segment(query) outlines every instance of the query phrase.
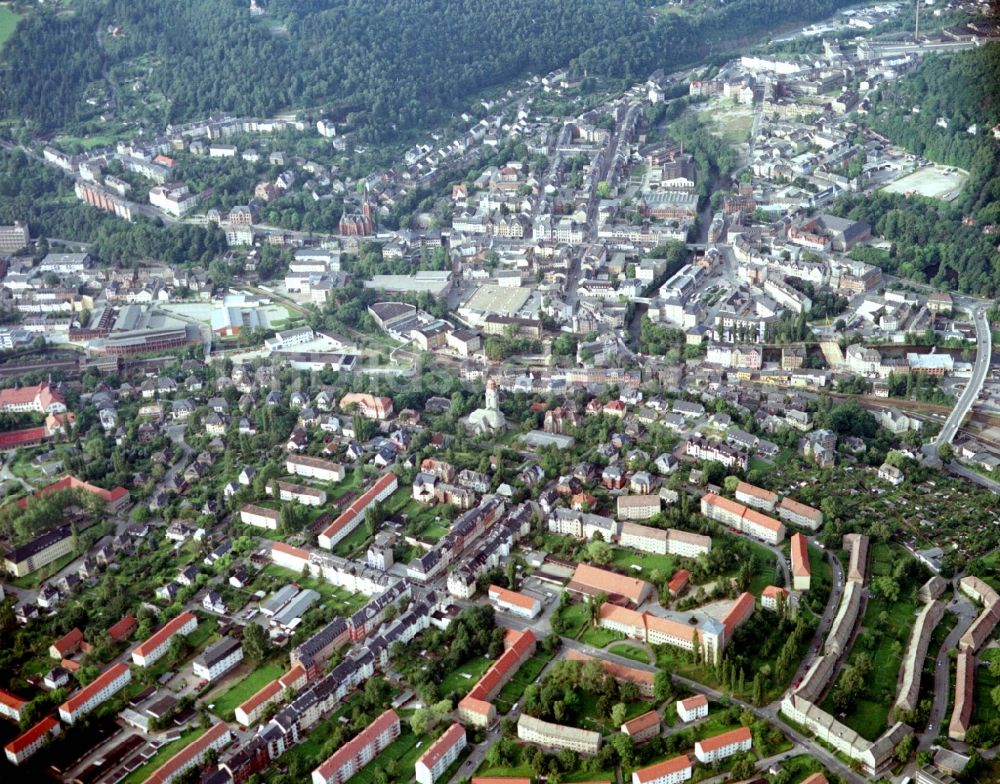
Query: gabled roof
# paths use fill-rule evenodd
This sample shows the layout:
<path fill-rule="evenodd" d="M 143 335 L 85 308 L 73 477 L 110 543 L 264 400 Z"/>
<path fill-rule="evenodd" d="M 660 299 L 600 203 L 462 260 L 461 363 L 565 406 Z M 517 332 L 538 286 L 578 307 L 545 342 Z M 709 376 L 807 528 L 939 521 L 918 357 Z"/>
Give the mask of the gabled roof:
<path fill-rule="evenodd" d="M 690 758 L 686 755 L 681 755 L 665 761 L 645 768 L 640 769 L 634 772 L 634 780 L 640 784 L 644 784 L 681 771 L 693 767 Z"/>

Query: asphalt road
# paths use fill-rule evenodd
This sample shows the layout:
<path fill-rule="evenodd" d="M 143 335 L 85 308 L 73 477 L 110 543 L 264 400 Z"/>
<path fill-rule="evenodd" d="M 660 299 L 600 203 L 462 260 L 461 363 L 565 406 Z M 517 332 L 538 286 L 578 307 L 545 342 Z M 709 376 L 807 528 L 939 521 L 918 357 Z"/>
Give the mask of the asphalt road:
<path fill-rule="evenodd" d="M 992 337 L 989 323 L 984 306 L 979 306 L 974 313 L 974 323 L 976 331 L 977 352 L 971 377 L 954 408 L 945 421 L 936 439 L 924 447 L 925 454 L 932 459 L 938 458 L 938 450 L 941 445 L 951 443 L 974 402 L 979 396 L 989 370 L 992 351 Z"/>
<path fill-rule="evenodd" d="M 956 590 L 954 598 L 946 608 L 957 616 L 957 623 L 945 640 L 937 653 L 934 677 L 933 704 L 929 714 L 927 727 L 918 737 L 918 750 L 929 749 L 938 737 L 945 733 L 945 723 L 951 718 L 946 715 L 949 698 L 950 677 L 951 673 L 949 650 L 957 649 L 959 640 L 971 625 L 977 616 L 978 610 L 975 605 Z"/>

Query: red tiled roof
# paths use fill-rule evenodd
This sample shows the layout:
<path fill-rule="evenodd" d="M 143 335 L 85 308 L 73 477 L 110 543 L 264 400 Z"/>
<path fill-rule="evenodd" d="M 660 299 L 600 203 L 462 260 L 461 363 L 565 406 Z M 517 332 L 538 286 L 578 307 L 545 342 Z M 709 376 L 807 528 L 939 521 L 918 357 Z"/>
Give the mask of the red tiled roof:
<path fill-rule="evenodd" d="M 53 643 L 51 647 L 59 653 L 60 657 L 64 657 L 77 651 L 80 647 L 84 639 L 83 634 L 78 628 L 74 628 Z"/>
<path fill-rule="evenodd" d="M 741 727 L 697 742 L 703 752 L 709 752 L 714 751 L 734 743 L 743 742 L 752 738 L 750 728 L 745 727 Z"/>
<path fill-rule="evenodd" d="M 418 764 L 423 763 L 428 769 L 432 769 L 439 760 L 446 755 L 448 751 L 465 737 L 466 733 L 464 727 L 460 724 L 455 722 L 437 739 L 431 745 L 417 761 Z"/>
<path fill-rule="evenodd" d="M 637 717 L 623 724 L 624 732 L 629 735 L 634 735 L 659 724 L 660 720 L 659 714 L 654 709 Z"/>
<path fill-rule="evenodd" d="M 572 582 L 610 594 L 615 594 L 626 597 L 633 602 L 638 604 L 650 585 L 646 581 L 640 579 L 629 577 L 581 563 L 577 567 L 571 579 Z"/>
<path fill-rule="evenodd" d="M 123 487 L 119 486 L 110 491 L 83 481 L 72 475 L 68 475 L 37 491 L 34 495 L 38 497 L 59 491 L 72 489 L 81 490 L 94 494 L 109 503 L 114 503 L 124 497 L 128 496 L 128 490 Z M 18 503 L 23 506 L 27 506 L 27 499 L 21 499 Z"/>
<path fill-rule="evenodd" d="M 483 699 L 497 686 L 505 680 L 509 673 L 518 663 L 535 641 L 535 636 L 531 630 L 525 630 L 517 639 L 491 666 L 469 693 L 469 696 L 479 699 Z"/>
<path fill-rule="evenodd" d="M 754 610 L 755 602 L 754 596 L 748 592 L 744 592 L 738 597 L 733 605 L 722 620 L 725 627 L 725 632 L 727 641 L 734 630 L 744 622 Z"/>
<path fill-rule="evenodd" d="M 742 481 L 737 484 L 736 492 L 751 496 L 769 502 L 775 502 L 778 496 L 773 492 Z"/>
<path fill-rule="evenodd" d="M 146 779 L 145 784 L 160 784 L 175 775 L 177 771 L 189 761 L 205 751 L 215 741 L 229 733 L 229 728 L 225 723 L 219 722 L 198 738 L 169 759 Z"/>
<path fill-rule="evenodd" d="M 767 597 L 776 599 L 780 596 L 788 596 L 788 591 L 782 587 L 771 585 L 767 585 L 762 592 L 762 597 Z"/>
<path fill-rule="evenodd" d="M 796 533 L 791 538 L 791 562 L 793 574 L 798 577 L 799 576 L 807 577 L 811 576 L 811 569 L 809 561 L 808 548 L 808 544 L 806 539 L 801 533 Z"/>
<path fill-rule="evenodd" d="M 11 693 L 3 689 L 0 689 L 0 703 L 14 710 L 19 711 L 23 706 L 27 704 L 27 700 L 22 699 Z"/>
<path fill-rule="evenodd" d="M 654 681 L 654 674 L 650 672 L 636 668 L 601 659 L 598 659 L 605 673 L 616 679 L 652 686 Z M 566 659 L 572 661 L 588 661 L 595 659 L 590 656 L 570 648 L 566 655 Z"/>
<path fill-rule="evenodd" d="M 93 681 L 68 699 L 60 706 L 60 710 L 73 714 L 89 699 L 115 680 L 128 671 L 128 666 L 123 663 L 119 662 L 112 665 Z"/>
<path fill-rule="evenodd" d="M 0 449 L 11 449 L 22 445 L 35 443 L 44 439 L 48 435 L 44 426 L 35 427 L 0 433 Z"/>
<path fill-rule="evenodd" d="M 698 694 L 681 701 L 681 705 L 685 711 L 689 712 L 703 706 L 707 706 L 708 700 L 704 694 Z"/>
<path fill-rule="evenodd" d="M 491 666 L 460 703 L 460 707 L 487 715 L 490 708 L 489 695 L 496 689 L 508 678 L 513 669 L 517 667 L 522 659 L 535 643 L 535 637 L 531 629 L 520 633 L 508 630 L 507 635 L 511 641 L 509 647 Z"/>
<path fill-rule="evenodd" d="M 267 684 L 238 707 L 249 716 L 258 707 L 272 699 L 282 691 L 282 686 L 278 680 L 274 680 Z"/>
<path fill-rule="evenodd" d="M 687 584 L 690 578 L 690 572 L 686 569 L 681 568 L 672 577 L 667 586 L 669 591 L 673 593 L 676 593 L 683 589 Z"/>
<path fill-rule="evenodd" d="M 635 771 L 635 775 L 640 784 L 658 779 L 659 778 L 692 767 L 692 763 L 687 755 L 681 755 L 660 763 Z"/>
<path fill-rule="evenodd" d="M 137 626 L 137 620 L 131 615 L 126 615 L 119 621 L 109 628 L 107 632 L 110 638 L 115 641 L 121 641 L 128 638 L 133 633 Z"/>
<path fill-rule="evenodd" d="M 772 517 L 763 514 L 751 508 L 747 508 L 744 513 L 743 518 L 745 522 L 749 522 L 757 525 L 770 531 L 776 532 L 783 528 L 783 524 Z"/>
<path fill-rule="evenodd" d="M 395 473 L 389 472 L 381 477 L 364 493 L 360 496 L 345 510 L 323 531 L 321 535 L 331 537 L 347 525 L 370 505 L 382 491 L 386 489 L 396 478 Z"/>
<path fill-rule="evenodd" d="M 309 560 L 309 553 L 307 550 L 289 545 L 282 542 L 272 542 L 271 548 L 272 552 L 277 551 L 281 553 L 307 561 Z"/>
<path fill-rule="evenodd" d="M 5 750 L 15 754 L 19 753 L 45 735 L 51 732 L 53 728 L 59 726 L 57 721 L 49 715 L 41 720 L 25 732 L 10 742 L 5 746 Z"/>
<path fill-rule="evenodd" d="M 356 736 L 342 746 L 316 769 L 325 780 L 331 779 L 344 763 L 358 756 L 360 750 L 367 746 L 387 729 L 399 720 L 394 710 L 390 709 L 384 712 Z"/>
<path fill-rule="evenodd" d="M 301 679 L 306 677 L 306 670 L 302 665 L 296 664 L 278 679 L 278 681 L 283 688 L 288 688 Z"/>
<path fill-rule="evenodd" d="M 718 507 L 729 512 L 738 517 L 742 517 L 747 510 L 745 505 L 713 493 L 709 493 L 702 497 L 702 503 Z"/>
<path fill-rule="evenodd" d="M 169 621 L 148 639 L 135 648 L 134 652 L 142 656 L 146 656 L 175 634 L 182 627 L 191 620 L 197 621 L 197 617 L 187 610 L 176 617 Z"/>
<path fill-rule="evenodd" d="M 520 592 L 514 591 L 495 585 L 490 585 L 488 591 L 490 598 L 494 598 L 494 594 L 498 600 L 530 610 L 535 606 L 536 600 Z"/>
<path fill-rule="evenodd" d="M 65 403 L 61 394 L 51 389 L 47 383 L 41 383 L 34 386 L 19 387 L 0 390 L 0 407 L 11 405 L 22 405 L 33 402 L 37 397 L 43 409 L 48 407 L 52 402 Z"/>
<path fill-rule="evenodd" d="M 790 498 L 786 496 L 780 501 L 780 506 L 792 512 L 813 520 L 819 519 L 822 514 L 819 510 Z"/>

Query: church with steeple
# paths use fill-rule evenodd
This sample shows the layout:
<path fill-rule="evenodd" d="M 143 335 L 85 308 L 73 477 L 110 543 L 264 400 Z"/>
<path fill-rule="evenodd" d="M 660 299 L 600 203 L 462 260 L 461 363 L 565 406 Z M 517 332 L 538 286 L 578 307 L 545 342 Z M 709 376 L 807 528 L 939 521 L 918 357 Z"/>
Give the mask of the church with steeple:
<path fill-rule="evenodd" d="M 505 416 L 499 407 L 499 388 L 496 380 L 491 378 L 486 382 L 485 393 L 485 403 L 484 408 L 476 409 L 464 422 L 466 430 L 472 433 L 479 434 L 500 432 L 506 429 L 506 423 Z"/>
<path fill-rule="evenodd" d="M 348 212 L 346 201 L 342 216 L 339 223 L 339 234 L 343 236 L 363 237 L 375 235 L 375 223 L 369 196 L 369 190 L 366 183 L 364 190 L 360 212 Z"/>

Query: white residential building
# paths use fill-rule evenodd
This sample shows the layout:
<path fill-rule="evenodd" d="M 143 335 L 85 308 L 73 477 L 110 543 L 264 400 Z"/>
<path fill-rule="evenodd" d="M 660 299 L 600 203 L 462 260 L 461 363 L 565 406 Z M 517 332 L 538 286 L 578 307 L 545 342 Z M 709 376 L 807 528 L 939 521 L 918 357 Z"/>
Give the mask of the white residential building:
<path fill-rule="evenodd" d="M 458 757 L 467 744 L 467 737 L 465 728 L 457 722 L 451 725 L 427 750 L 417 761 L 415 765 L 415 776 L 418 784 L 434 784 Z"/>
<path fill-rule="evenodd" d="M 196 676 L 207 681 L 213 681 L 237 665 L 244 657 L 241 642 L 232 638 L 226 637 L 209 647 L 193 661 L 193 671 Z"/>
<path fill-rule="evenodd" d="M 695 755 L 702 764 L 709 764 L 727 758 L 737 753 L 749 751 L 752 746 L 752 735 L 750 729 L 745 726 L 740 728 L 698 741 L 695 745 Z"/>
<path fill-rule="evenodd" d="M 707 716 L 709 711 L 709 705 L 707 696 L 700 694 L 686 699 L 677 701 L 676 704 L 677 713 L 683 722 L 690 722 Z"/>

